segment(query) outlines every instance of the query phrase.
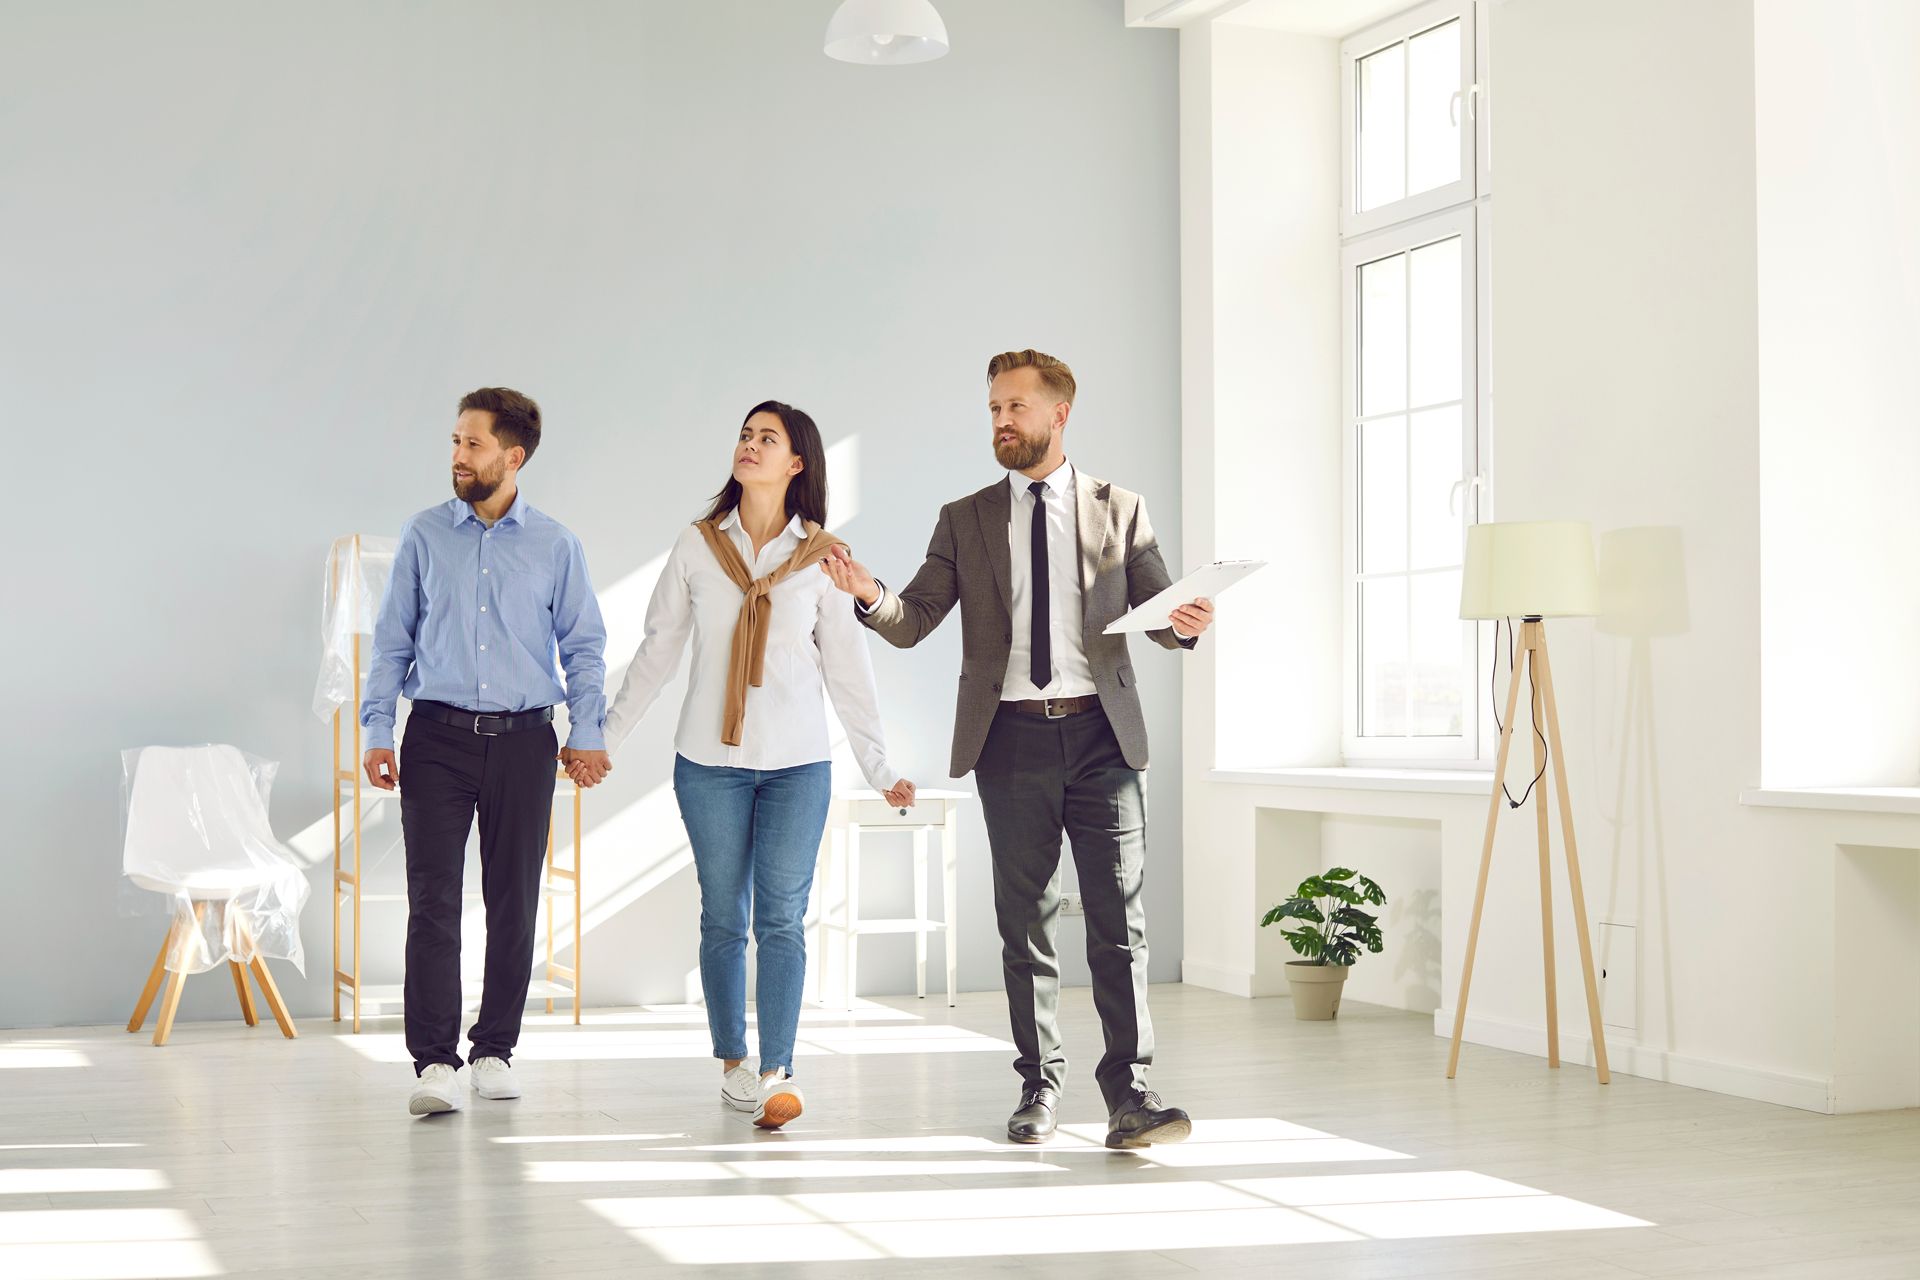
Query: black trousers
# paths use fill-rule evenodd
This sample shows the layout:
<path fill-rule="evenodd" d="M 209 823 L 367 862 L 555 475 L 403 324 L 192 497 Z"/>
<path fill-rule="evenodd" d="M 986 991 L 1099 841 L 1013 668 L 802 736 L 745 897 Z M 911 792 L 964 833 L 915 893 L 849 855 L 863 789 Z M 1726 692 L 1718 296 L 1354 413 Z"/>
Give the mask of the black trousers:
<path fill-rule="evenodd" d="M 478 1019 L 471 1031 L 472 1057 L 509 1059 L 518 1039 L 530 979 L 540 883 L 549 829 L 556 772 L 557 738 L 552 726 L 489 737 L 419 716 L 410 719 L 400 748 L 401 802 L 409 901 L 404 984 L 404 1034 L 418 1074 L 433 1062 L 460 1067 L 458 1046 L 462 1005 L 460 965 L 463 878 L 467 840 L 478 813 L 486 939 L 484 986 Z"/>
<path fill-rule="evenodd" d="M 1002 708 L 997 714 L 975 769 L 991 847 L 996 913 L 1003 944 L 1003 970 L 1018 1072 L 1026 1084 L 1064 1088 L 1067 1064 L 1057 1024 L 1059 969 L 1056 941 L 1062 832 L 1071 845 L 1085 908 L 1086 948 L 1106 1048 L 1095 1074 L 1110 1113 L 1144 1087 L 1155 1044 L 1147 1006 L 1147 954 L 1143 896 L 1146 813 L 1142 773 L 1128 766 L 1105 714 L 1095 710 L 1051 721 Z"/>

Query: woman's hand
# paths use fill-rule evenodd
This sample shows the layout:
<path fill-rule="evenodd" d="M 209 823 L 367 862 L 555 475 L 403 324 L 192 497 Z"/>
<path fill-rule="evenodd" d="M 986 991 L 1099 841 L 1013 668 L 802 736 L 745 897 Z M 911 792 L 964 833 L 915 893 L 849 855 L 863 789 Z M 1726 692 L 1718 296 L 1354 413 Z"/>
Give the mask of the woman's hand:
<path fill-rule="evenodd" d="M 915 802 L 916 787 L 914 783 L 908 780 L 902 779 L 891 789 L 884 793 L 885 798 L 890 805 L 901 808 L 912 807 Z"/>
<path fill-rule="evenodd" d="M 576 786 L 585 789 L 598 785 L 613 769 L 609 752 L 602 750 L 584 750 L 565 748 L 558 754 L 561 763 Z"/>
<path fill-rule="evenodd" d="M 820 563 L 822 569 L 838 589 L 853 596 L 864 605 L 871 606 L 879 601 L 880 593 L 877 582 L 863 565 L 854 560 L 845 545 L 835 545 Z"/>

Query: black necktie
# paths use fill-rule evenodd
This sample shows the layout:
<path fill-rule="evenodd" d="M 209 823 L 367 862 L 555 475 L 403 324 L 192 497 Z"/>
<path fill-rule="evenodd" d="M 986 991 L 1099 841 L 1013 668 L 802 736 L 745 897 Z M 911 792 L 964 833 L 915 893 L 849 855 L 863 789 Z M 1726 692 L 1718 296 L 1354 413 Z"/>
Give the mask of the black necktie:
<path fill-rule="evenodd" d="M 1048 486 L 1036 480 L 1028 488 L 1034 499 L 1031 540 L 1030 661 L 1030 677 L 1036 689 L 1044 690 L 1052 681 L 1050 642 L 1050 612 L 1045 497 Z"/>

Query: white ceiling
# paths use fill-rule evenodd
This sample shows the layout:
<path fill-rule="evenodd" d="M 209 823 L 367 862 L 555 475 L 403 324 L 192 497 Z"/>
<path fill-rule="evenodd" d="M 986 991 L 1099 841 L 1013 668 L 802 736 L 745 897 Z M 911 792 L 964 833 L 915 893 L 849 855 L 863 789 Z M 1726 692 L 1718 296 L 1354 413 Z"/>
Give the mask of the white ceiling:
<path fill-rule="evenodd" d="M 1379 20 L 1413 7 L 1417 0 L 1246 0 L 1220 14 L 1219 21 L 1234 25 L 1251 26 L 1309 35 L 1338 37 L 1352 34 Z"/>

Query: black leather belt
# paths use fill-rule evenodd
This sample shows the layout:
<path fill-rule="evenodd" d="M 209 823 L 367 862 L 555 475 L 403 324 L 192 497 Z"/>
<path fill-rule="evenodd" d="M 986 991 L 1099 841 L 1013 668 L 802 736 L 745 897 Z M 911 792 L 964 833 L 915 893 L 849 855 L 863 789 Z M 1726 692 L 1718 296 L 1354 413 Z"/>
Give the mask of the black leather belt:
<path fill-rule="evenodd" d="M 497 736 L 544 727 L 552 722 L 555 715 L 551 706 L 515 713 L 481 713 L 434 701 L 417 701 L 412 704 L 412 714 L 471 731 L 479 736 Z"/>
<path fill-rule="evenodd" d="M 1011 700 L 1003 702 L 1002 706 L 1021 714 L 1039 716 L 1050 720 L 1063 718 L 1100 709 L 1100 703 L 1097 695 L 1085 695 L 1074 697 L 1026 700 Z"/>

